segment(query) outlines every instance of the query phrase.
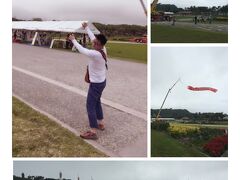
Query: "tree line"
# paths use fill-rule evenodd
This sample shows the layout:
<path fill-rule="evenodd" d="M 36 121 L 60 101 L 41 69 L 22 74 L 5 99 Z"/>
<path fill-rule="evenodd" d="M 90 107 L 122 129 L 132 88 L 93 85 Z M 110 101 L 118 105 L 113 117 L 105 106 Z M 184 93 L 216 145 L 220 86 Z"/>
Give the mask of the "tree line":
<path fill-rule="evenodd" d="M 147 26 L 134 25 L 122 24 L 117 25 L 109 24 L 105 24 L 94 22 L 96 23 L 93 23 L 100 32 L 104 34 L 108 37 L 119 37 L 123 36 L 124 37 L 139 37 L 147 34 Z M 34 18 L 30 21 L 44 21 L 40 18 Z M 24 21 L 24 20 L 13 17 L 12 20 L 13 21 Z"/>
<path fill-rule="evenodd" d="M 222 112 L 212 113 L 213 112 L 205 113 L 198 112 L 196 113 L 192 113 L 185 109 L 162 109 L 160 115 L 160 117 L 165 118 L 185 119 L 193 120 L 194 121 L 223 121 L 227 120 L 227 117 L 228 115 Z M 155 119 L 159 111 L 158 109 L 151 109 L 151 117 Z"/>
<path fill-rule="evenodd" d="M 184 8 L 180 8 L 173 4 L 164 4 L 158 3 L 156 9 L 157 7 L 157 11 L 172 12 L 177 13 L 183 11 L 190 11 L 195 15 L 200 15 L 202 13 L 211 13 L 217 15 L 221 14 L 222 15 L 227 15 L 228 13 L 228 5 L 220 6 L 214 6 L 210 7 L 202 6 L 192 6 Z"/>
<path fill-rule="evenodd" d="M 123 36 L 128 36 L 128 37 L 132 36 L 136 37 L 145 35 L 146 33 L 147 35 L 147 26 L 133 25 L 124 24 L 116 25 L 109 24 L 93 23 L 100 32 L 104 34 L 108 37 Z"/>
<path fill-rule="evenodd" d="M 31 176 L 25 177 L 21 176 L 23 177 L 15 176 L 14 174 L 13 179 L 14 180 L 59 180 L 59 178 L 55 179 L 56 178 L 45 178 L 42 176 Z M 63 178 L 63 180 L 70 180 L 72 179 L 67 179 Z"/>

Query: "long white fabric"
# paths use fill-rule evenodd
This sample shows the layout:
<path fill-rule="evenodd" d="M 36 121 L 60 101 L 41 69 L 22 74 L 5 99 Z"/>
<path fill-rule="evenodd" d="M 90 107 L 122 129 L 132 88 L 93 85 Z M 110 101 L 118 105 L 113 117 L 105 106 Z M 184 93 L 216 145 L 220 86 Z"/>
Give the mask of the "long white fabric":
<path fill-rule="evenodd" d="M 12 25 L 12 29 L 17 30 L 22 30 L 41 31 L 52 31 L 57 32 L 82 33 L 86 33 L 86 32 L 82 27 L 82 23 L 88 21 L 13 21 Z M 88 25 L 90 29 L 94 34 L 98 34 L 100 33 L 98 29 L 91 23 L 88 22 Z"/>

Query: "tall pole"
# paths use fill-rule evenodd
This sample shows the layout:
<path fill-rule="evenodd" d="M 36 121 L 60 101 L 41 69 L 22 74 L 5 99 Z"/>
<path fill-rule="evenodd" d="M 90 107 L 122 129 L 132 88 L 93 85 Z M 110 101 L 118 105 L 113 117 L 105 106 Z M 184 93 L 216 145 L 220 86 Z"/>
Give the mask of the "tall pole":
<path fill-rule="evenodd" d="M 168 96 L 171 91 L 180 80 L 180 77 L 171 87 L 168 91 L 161 106 L 157 115 L 156 120 L 158 120 L 160 115 L 160 113 L 163 107 Z"/>
<path fill-rule="evenodd" d="M 62 180 L 62 172 L 60 171 L 59 175 L 59 179 Z"/>
<path fill-rule="evenodd" d="M 147 10 L 145 5 L 143 1 L 144 0 L 140 0 L 140 2 L 143 8 L 145 14 L 147 17 Z"/>

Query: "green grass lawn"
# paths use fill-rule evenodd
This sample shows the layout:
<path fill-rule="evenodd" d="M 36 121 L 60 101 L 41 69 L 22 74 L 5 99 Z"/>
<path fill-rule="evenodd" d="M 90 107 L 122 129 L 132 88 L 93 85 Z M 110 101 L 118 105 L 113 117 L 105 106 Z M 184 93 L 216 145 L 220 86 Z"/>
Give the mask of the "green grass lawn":
<path fill-rule="evenodd" d="M 193 147 L 188 146 L 181 143 L 177 140 L 166 134 L 167 133 L 157 131 L 155 130 L 151 130 L 151 156 L 154 157 L 199 157 L 208 156 Z"/>
<path fill-rule="evenodd" d="M 185 22 L 189 22 L 193 21 L 194 16 L 177 16 L 175 17 L 177 22 L 180 21 Z"/>
<path fill-rule="evenodd" d="M 154 43 L 227 43 L 228 41 L 228 35 L 227 33 L 206 31 L 197 29 L 181 27 L 161 25 L 157 24 L 152 24 L 151 27 L 151 42 Z"/>
<path fill-rule="evenodd" d="M 114 42 L 108 42 L 106 45 L 108 56 L 113 58 L 117 58 L 121 60 L 131 61 L 136 62 L 147 64 L 147 44 L 139 44 L 120 42 L 112 43 Z M 67 49 L 59 48 L 63 46 L 58 44 L 56 41 L 53 47 L 55 49 L 62 50 L 66 51 L 71 52 L 71 49 Z M 89 43 L 88 48 L 92 49 L 91 44 L 90 45 Z"/>
<path fill-rule="evenodd" d="M 121 43 L 114 43 L 108 42 L 106 46 L 108 53 L 108 54 L 110 57 L 114 57 L 119 58 L 123 60 L 128 60 L 147 64 L 147 45 L 145 44 L 139 44 Z"/>
<path fill-rule="evenodd" d="M 13 140 L 12 149 L 12 153 L 13 157 L 102 157 L 106 156 L 106 155 L 85 142 L 79 137 L 75 136 L 73 133 L 66 129 L 47 117 L 41 114 L 17 99 L 13 97 L 13 109 L 12 113 L 13 119 L 12 125 L 13 131 L 12 136 Z"/>

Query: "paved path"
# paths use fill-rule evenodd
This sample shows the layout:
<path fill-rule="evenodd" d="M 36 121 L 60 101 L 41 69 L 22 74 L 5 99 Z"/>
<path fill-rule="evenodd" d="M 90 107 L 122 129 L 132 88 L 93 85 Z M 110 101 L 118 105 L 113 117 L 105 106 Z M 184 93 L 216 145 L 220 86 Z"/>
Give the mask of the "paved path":
<path fill-rule="evenodd" d="M 83 81 L 88 58 L 78 53 L 66 52 L 63 51 L 30 46 L 19 44 L 13 44 L 13 94 L 20 98 L 37 109 L 55 118 L 75 132 L 79 132 L 85 130 L 88 126 L 85 104 L 86 98 L 87 84 Z M 135 156 L 142 157 L 147 155 L 147 66 L 143 64 L 121 61 L 113 59 L 109 59 L 108 85 L 103 95 L 103 108 L 105 113 L 106 125 L 106 131 L 98 133 L 100 138 L 95 142 L 91 141 L 93 145 L 112 156 L 123 156 L 128 157 Z"/>
<path fill-rule="evenodd" d="M 177 27 L 190 27 L 195 29 L 199 29 L 208 31 L 217 32 L 222 32 L 227 33 L 228 31 L 228 25 L 226 24 L 213 24 L 215 23 L 210 24 L 198 23 L 196 26 L 194 23 L 184 22 L 176 22 L 175 25 Z M 154 24 L 168 25 L 171 26 L 172 22 L 154 22 Z"/>

